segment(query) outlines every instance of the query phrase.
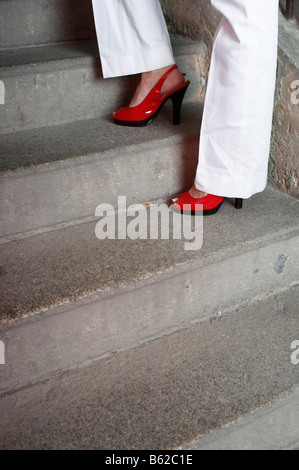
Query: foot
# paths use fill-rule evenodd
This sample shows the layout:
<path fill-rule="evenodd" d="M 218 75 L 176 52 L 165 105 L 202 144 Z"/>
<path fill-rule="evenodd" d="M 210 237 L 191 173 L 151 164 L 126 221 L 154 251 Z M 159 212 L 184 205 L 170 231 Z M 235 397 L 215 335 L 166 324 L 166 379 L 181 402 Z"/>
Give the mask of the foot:
<path fill-rule="evenodd" d="M 191 196 L 192 197 L 196 199 L 200 199 L 206 197 L 207 195 L 207 193 L 201 191 L 196 189 L 194 185 L 189 191 L 189 192 Z M 177 202 L 179 199 L 178 197 L 173 199 L 173 202 Z"/>
<path fill-rule="evenodd" d="M 140 82 L 138 85 L 134 95 L 128 107 L 133 107 L 137 106 L 141 103 L 163 75 L 173 66 L 170 66 L 164 67 L 153 71 L 147 72 L 142 74 Z M 185 82 L 184 76 L 178 69 L 174 69 L 170 74 L 165 81 L 162 87 L 161 92 L 162 95 L 170 91 L 175 88 L 181 84 Z"/>
<path fill-rule="evenodd" d="M 171 206 L 171 210 L 178 213 L 185 215 L 193 215 L 191 216 L 200 215 L 211 215 L 216 213 L 220 208 L 225 198 L 208 194 L 198 190 L 194 186 L 189 190 L 184 193 L 180 194 L 177 198 L 173 199 L 173 203 Z"/>
<path fill-rule="evenodd" d="M 198 191 L 194 185 L 189 191 L 190 195 L 194 198 L 199 199 L 207 196 L 207 193 L 203 192 L 199 190 Z"/>

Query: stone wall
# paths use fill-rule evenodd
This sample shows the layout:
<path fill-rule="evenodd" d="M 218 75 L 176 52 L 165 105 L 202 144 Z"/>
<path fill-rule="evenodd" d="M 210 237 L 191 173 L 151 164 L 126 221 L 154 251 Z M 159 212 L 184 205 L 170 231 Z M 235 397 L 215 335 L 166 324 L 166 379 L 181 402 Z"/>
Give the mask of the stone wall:
<path fill-rule="evenodd" d="M 185 37 L 196 40 L 201 40 L 211 48 L 214 34 L 219 22 L 220 17 L 219 15 L 208 0 L 161 0 L 161 4 L 170 30 L 170 32 L 179 34 Z"/>
<path fill-rule="evenodd" d="M 298 51 L 299 31 L 296 18 L 290 22 L 286 21 L 281 14 L 280 23 L 279 52 L 278 57 L 277 83 L 276 90 L 273 129 L 269 174 L 272 185 L 299 199 L 299 49 Z"/>

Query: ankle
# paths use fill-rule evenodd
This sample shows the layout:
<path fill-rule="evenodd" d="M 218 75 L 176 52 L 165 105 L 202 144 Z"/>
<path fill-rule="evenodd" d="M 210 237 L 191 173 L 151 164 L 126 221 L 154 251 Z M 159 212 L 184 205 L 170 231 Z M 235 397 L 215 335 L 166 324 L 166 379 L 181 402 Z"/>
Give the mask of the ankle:
<path fill-rule="evenodd" d="M 166 79 L 162 86 L 161 91 L 162 95 L 167 92 L 175 88 L 185 81 L 184 75 L 180 71 L 177 67 L 169 75 Z M 147 84 L 152 88 L 168 70 L 170 70 L 175 64 L 168 66 L 149 72 L 142 74 L 141 81 L 142 83 Z"/>
<path fill-rule="evenodd" d="M 146 96 L 157 83 L 160 79 L 173 65 L 171 65 L 162 68 L 147 72 L 142 73 L 140 81 L 133 98 L 129 106 L 132 107 L 136 106 L 141 103 Z M 165 94 L 178 86 L 185 81 L 184 75 L 178 69 L 174 69 L 169 75 L 166 79 L 162 86 L 161 91 L 161 95 Z"/>
<path fill-rule="evenodd" d="M 173 65 L 165 67 L 162 68 L 147 72 L 145 72 L 141 74 L 140 85 L 146 88 L 152 89 L 160 79 L 172 66 Z M 169 77 L 165 80 L 166 83 Z M 170 74 L 171 75 L 172 75 L 174 71 Z"/>
<path fill-rule="evenodd" d="M 207 193 L 204 192 L 197 189 L 196 188 L 194 185 L 189 191 L 189 192 L 192 197 L 196 199 L 200 199 L 207 196 Z"/>

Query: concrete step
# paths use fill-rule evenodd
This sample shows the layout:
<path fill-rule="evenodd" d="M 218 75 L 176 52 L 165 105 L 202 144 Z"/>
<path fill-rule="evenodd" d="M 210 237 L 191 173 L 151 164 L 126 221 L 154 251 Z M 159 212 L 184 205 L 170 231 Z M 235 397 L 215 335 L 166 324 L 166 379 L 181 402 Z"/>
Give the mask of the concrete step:
<path fill-rule="evenodd" d="M 183 218 L 177 214 L 169 223 L 169 235 L 152 240 L 147 232 L 142 240 L 130 232 L 114 239 L 98 240 L 95 230 L 100 217 L 95 221 L 37 235 L 1 245 L 1 318 L 0 339 L 5 345 L 6 365 L 0 369 L 0 391 L 4 393 L 40 380 L 50 374 L 89 363 L 115 351 L 126 349 L 180 327 L 205 320 L 219 320 L 233 309 L 241 309 L 273 294 L 283 292 L 298 285 L 299 274 L 298 257 L 299 244 L 298 201 L 270 188 L 247 201 L 242 211 L 237 211 L 228 199 L 216 216 L 205 218 L 203 226 L 203 244 L 201 245 L 202 226 L 187 227 L 191 217 L 186 216 L 179 236 L 174 237 L 173 227 Z M 151 214 L 151 205 L 138 216 L 148 214 L 146 229 L 150 230 Z M 136 223 L 136 215 L 127 217 L 126 224 Z M 197 243 L 190 252 L 190 241 Z M 201 219 L 196 218 L 192 224 L 200 224 Z M 285 314 L 286 327 L 291 323 Z M 256 331 L 249 329 L 248 334 L 256 335 Z"/>
<path fill-rule="evenodd" d="M 31 46 L 50 43 L 65 42 L 95 38 L 95 29 L 91 1 L 83 2 L 79 0 L 2 0 L 0 3 L 0 19 L 1 23 L 0 34 L 0 49 L 9 49 L 17 47 Z"/>
<path fill-rule="evenodd" d="M 97 44 L 95 41 L 83 41 L 70 44 L 49 45 L 23 48 L 0 52 L 0 78 L 5 87 L 5 104 L 1 105 L 1 112 L 0 133 L 7 133 L 47 126 L 53 126 L 81 120 L 96 118 L 111 113 L 128 102 L 137 83 L 138 76 L 103 80 Z M 178 64 L 182 70 L 186 71 L 191 82 L 186 100 L 191 102 L 199 101 L 202 95 L 207 69 L 207 50 L 203 43 L 172 37 L 174 53 Z"/>
<path fill-rule="evenodd" d="M 5 240 L 27 235 L 34 230 L 40 230 L 81 219 L 93 217 L 97 206 L 102 203 L 107 203 L 117 207 L 118 196 L 126 196 L 128 204 L 138 203 L 147 200 L 154 200 L 174 194 L 192 185 L 198 159 L 198 140 L 202 109 L 202 104 L 186 103 L 183 108 L 181 126 L 172 126 L 172 105 L 166 105 L 156 121 L 146 128 L 124 128 L 116 125 L 104 117 L 64 125 L 14 133 L 1 136 L 0 159 L 1 163 L 0 186 L 1 201 L 0 222 L 0 237 Z"/>
<path fill-rule="evenodd" d="M 194 451 L 203 450 L 299 450 L 299 430 L 297 425 L 299 418 L 299 395 L 298 376 L 296 386 L 269 403 L 227 425 L 217 429 L 182 448 L 182 450 L 190 450 Z"/>
<path fill-rule="evenodd" d="M 292 344 L 298 337 L 298 313 L 299 289 L 294 287 L 281 294 L 268 297 L 222 316 L 221 319 L 194 324 L 131 349 L 117 352 L 87 366 L 52 375 L 39 382 L 0 396 L 1 423 L 0 436 L 0 449 L 81 449 L 112 450 L 115 456 L 122 456 L 119 451 L 137 450 L 135 457 L 143 459 L 149 456 L 141 450 L 149 450 L 153 453 L 178 449 L 177 454 L 184 453 L 193 456 L 193 464 L 197 461 L 195 451 L 199 449 L 228 450 L 289 450 L 298 448 L 298 365 L 292 363 Z M 26 340 L 37 343 L 38 337 L 30 335 Z M 100 464 L 105 462 L 106 452 L 100 455 Z M 35 364 L 39 361 L 38 350 Z M 11 367 L 19 365 L 17 360 Z M 49 354 L 49 360 L 55 359 Z"/>

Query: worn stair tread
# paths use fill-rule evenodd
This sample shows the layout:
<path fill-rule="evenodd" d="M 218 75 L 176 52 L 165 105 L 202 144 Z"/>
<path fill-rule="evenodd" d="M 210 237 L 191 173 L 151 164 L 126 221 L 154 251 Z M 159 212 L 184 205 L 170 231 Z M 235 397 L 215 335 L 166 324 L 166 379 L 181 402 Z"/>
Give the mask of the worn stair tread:
<path fill-rule="evenodd" d="M 133 146 L 137 148 L 138 143 L 158 142 L 167 139 L 181 139 L 191 134 L 198 135 L 203 106 L 199 103 L 186 103 L 182 110 L 182 122 L 180 126 L 172 126 L 172 106 L 167 104 L 158 117 L 151 125 L 143 128 L 132 128 L 117 126 L 113 123 L 112 114 L 97 118 L 60 125 L 0 135 L 0 172 L 4 172 L 29 167 L 52 163 L 56 161 L 63 161 L 74 158 L 103 153 L 108 150 Z"/>
<path fill-rule="evenodd" d="M 40 72 L 47 70 L 54 70 L 63 67 L 70 66 L 72 61 L 76 61 L 81 64 L 86 63 L 92 58 L 99 56 L 97 42 L 93 40 L 88 40 L 70 43 L 45 45 L 26 47 L 22 47 L 0 51 L 0 72 L 3 77 L 16 74 L 32 72 L 32 69 L 38 67 Z"/>
<path fill-rule="evenodd" d="M 298 440 L 298 432 L 291 434 L 290 430 L 296 429 L 296 417 L 298 413 L 298 391 L 291 393 L 289 405 L 293 413 L 286 415 L 282 423 L 275 418 L 275 411 L 285 412 L 283 405 L 286 391 L 290 391 L 298 382 L 298 370 L 290 361 L 291 347 L 297 325 L 297 315 L 299 296 L 298 288 L 279 295 L 273 296 L 222 317 L 221 321 L 207 322 L 186 327 L 174 333 L 121 352 L 112 354 L 102 360 L 87 366 L 53 374 L 34 384 L 0 396 L 1 422 L 0 440 L 2 449 L 82 449 L 129 450 L 154 449 L 168 451 L 172 449 L 195 449 L 213 436 L 203 436 L 223 426 L 220 436 L 229 437 L 231 429 L 227 425 L 245 415 L 255 418 L 252 412 L 280 396 L 277 403 L 267 406 L 264 412 L 266 426 L 254 419 L 252 432 L 241 422 L 238 430 L 243 438 L 243 447 L 249 448 L 257 433 L 265 437 L 257 445 L 269 444 L 280 449 L 283 442 L 289 446 Z M 200 443 L 189 442 L 200 437 L 204 440 Z M 232 443 L 238 451 L 240 439 Z"/>
<path fill-rule="evenodd" d="M 0 245 L 1 269 L 1 321 L 5 322 L 47 309 L 51 307 L 96 293 L 102 295 L 126 288 L 134 288 L 140 282 L 150 282 L 164 275 L 174 275 L 177 269 L 193 269 L 231 257 L 298 235 L 299 202 L 269 187 L 264 193 L 256 195 L 246 202 L 243 210 L 237 211 L 230 200 L 226 201 L 216 216 L 204 218 L 204 241 L 202 249 L 194 251 L 185 251 L 184 244 L 187 240 L 182 236 L 181 240 L 173 240 L 170 232 L 169 240 L 98 240 L 95 235 L 95 227 L 97 219 L 89 223 L 77 225 Z M 262 272 L 257 271 L 256 276 L 262 276 Z"/>
<path fill-rule="evenodd" d="M 79 41 L 72 43 L 54 44 L 13 49 L 8 51 L 0 51 L 0 75 L 5 87 L 5 102 L 1 109 L 3 118 L 0 124 L 0 133 L 5 134 L 48 126 L 54 126 L 87 119 L 93 119 L 106 113 L 110 113 L 129 102 L 139 80 L 139 75 L 103 80 L 97 41 Z M 173 48 L 178 66 L 188 74 L 188 78 L 191 82 L 185 101 L 198 102 L 201 98 L 204 86 L 204 76 L 206 72 L 207 47 L 201 42 L 172 37 Z"/>
<path fill-rule="evenodd" d="M 26 47 L 20 47 L 7 50 L 0 50 L 0 70 L 1 78 L 23 74 L 37 72 L 35 73 L 51 72 L 76 66 L 82 66 L 90 64 L 94 64 L 94 58 L 99 59 L 99 54 L 98 45 L 96 40 L 79 41 L 66 43 L 52 44 L 48 44 Z M 176 54 L 194 54 L 198 53 L 198 46 L 203 47 L 202 43 L 172 35 L 171 40 L 175 56 Z"/>
<path fill-rule="evenodd" d="M 0 5 L 1 28 L 0 39 L 0 47 L 3 49 L 9 49 L 22 45 L 34 45 L 87 39 L 95 37 L 94 17 L 92 10 L 92 2 L 83 2 L 79 0 L 47 0 L 43 1 L 29 0 L 1 0 Z"/>
<path fill-rule="evenodd" d="M 50 126 L 54 126 L 87 119 L 93 119 L 106 113 L 111 113 L 129 102 L 139 80 L 139 75 L 103 80 L 100 58 L 96 41 L 79 41 L 73 43 L 53 44 L 40 46 L 20 48 L 0 52 L 0 75 L 5 87 L 5 103 L 1 108 L 3 118 L 0 123 L 0 133 L 4 134 Z M 187 75 L 191 83 L 185 101 L 194 102 L 199 102 L 203 94 L 205 82 L 204 78 L 207 70 L 207 48 L 202 42 L 186 40 L 175 37 L 172 38 L 174 54 L 178 65 Z"/>

